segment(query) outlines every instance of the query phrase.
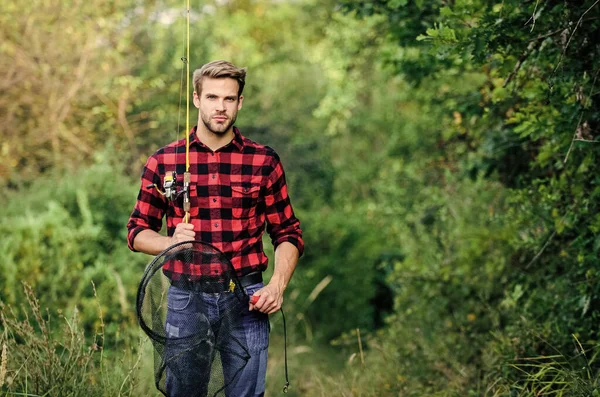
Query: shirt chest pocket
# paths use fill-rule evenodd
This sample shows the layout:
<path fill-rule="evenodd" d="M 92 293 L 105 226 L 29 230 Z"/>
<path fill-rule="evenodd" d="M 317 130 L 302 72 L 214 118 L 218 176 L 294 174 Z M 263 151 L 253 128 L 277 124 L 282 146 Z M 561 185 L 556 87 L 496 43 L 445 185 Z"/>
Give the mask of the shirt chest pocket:
<path fill-rule="evenodd" d="M 232 215 L 236 218 L 249 218 L 256 215 L 256 209 L 259 202 L 260 185 L 242 184 L 231 185 L 232 203 Z"/>

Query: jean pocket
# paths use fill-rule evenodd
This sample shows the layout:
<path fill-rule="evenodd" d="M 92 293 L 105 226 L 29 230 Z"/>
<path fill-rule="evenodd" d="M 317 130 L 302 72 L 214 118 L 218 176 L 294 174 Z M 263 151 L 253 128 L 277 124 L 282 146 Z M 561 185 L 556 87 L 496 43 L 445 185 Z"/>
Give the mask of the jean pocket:
<path fill-rule="evenodd" d="M 170 286 L 168 294 L 168 301 L 167 303 L 168 309 L 176 311 L 182 311 L 186 309 L 190 304 L 192 297 L 192 292 Z"/>
<path fill-rule="evenodd" d="M 252 311 L 249 316 L 246 317 L 244 326 L 246 334 L 246 338 L 248 343 L 248 348 L 251 353 L 255 353 L 260 352 L 268 348 L 270 328 L 269 318 L 267 314 L 256 311 Z"/>

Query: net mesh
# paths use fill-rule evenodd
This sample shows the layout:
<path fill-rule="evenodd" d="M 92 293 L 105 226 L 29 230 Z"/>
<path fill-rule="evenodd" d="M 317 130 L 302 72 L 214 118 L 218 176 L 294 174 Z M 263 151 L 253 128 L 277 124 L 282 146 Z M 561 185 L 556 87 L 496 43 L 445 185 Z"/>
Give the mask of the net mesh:
<path fill-rule="evenodd" d="M 156 387 L 167 396 L 227 396 L 250 358 L 250 354 L 242 322 L 242 314 L 248 310 L 249 298 L 242 287 L 230 261 L 222 252 L 210 244 L 195 241 L 176 244 L 158 255 L 147 267 L 140 284 L 137 297 L 137 316 L 142 328 L 151 340 L 154 347 L 154 371 Z"/>

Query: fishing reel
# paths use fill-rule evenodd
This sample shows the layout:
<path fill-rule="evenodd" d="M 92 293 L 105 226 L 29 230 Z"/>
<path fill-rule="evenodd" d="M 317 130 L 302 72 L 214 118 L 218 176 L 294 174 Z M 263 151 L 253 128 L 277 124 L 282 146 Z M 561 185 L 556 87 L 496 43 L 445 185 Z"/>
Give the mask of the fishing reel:
<path fill-rule="evenodd" d="M 190 208 L 189 188 L 191 180 L 191 175 L 188 171 L 184 173 L 183 186 L 180 190 L 176 183 L 176 179 L 177 175 L 176 171 L 174 171 L 165 175 L 163 182 L 163 191 L 155 184 L 150 184 L 145 187 L 149 189 L 153 187 L 163 196 L 170 201 L 176 201 L 183 194 L 183 208 L 185 212 L 189 212 Z"/>

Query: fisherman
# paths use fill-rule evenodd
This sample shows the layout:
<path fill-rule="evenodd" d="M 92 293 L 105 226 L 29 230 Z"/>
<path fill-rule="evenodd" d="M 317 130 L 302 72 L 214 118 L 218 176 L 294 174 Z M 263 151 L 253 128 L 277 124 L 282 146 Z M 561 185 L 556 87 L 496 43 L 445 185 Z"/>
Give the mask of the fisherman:
<path fill-rule="evenodd" d="M 186 169 L 186 139 L 172 143 L 160 149 L 148 158 L 143 170 L 138 198 L 128 223 L 128 245 L 131 250 L 154 255 L 177 243 L 196 240 L 214 245 L 228 257 L 248 295 L 258 296 L 258 301 L 251 303 L 243 317 L 243 326 L 251 358 L 227 389 L 230 397 L 264 396 L 270 323 L 267 316 L 281 309 L 284 292 L 289 283 L 304 245 L 299 222 L 295 216 L 291 205 L 282 164 L 276 152 L 243 136 L 238 128 L 234 126 L 238 111 L 242 108 L 246 69 L 237 67 L 227 61 L 212 61 L 193 72 L 193 103 L 199 110 L 197 125 L 189 133 L 189 221 L 180 200 L 170 200 L 153 186 L 164 186 L 175 170 L 174 189 L 183 184 L 183 173 Z M 195 322 L 188 320 L 218 301 L 218 294 L 200 293 L 188 288 L 180 270 L 166 262 L 163 272 L 172 280 L 168 293 L 168 309 L 165 329 L 167 336 L 178 337 L 192 334 L 198 330 L 185 328 Z M 182 373 L 167 370 L 166 388 L 168 397 L 187 397 L 200 380 L 192 357 L 188 365 L 181 365 L 176 369 Z M 263 284 L 262 273 L 267 267 L 268 259 L 263 250 L 262 239 L 265 225 L 275 250 L 273 275 L 267 285 Z M 163 217 L 166 217 L 167 236 L 160 235 Z M 223 359 L 223 373 L 228 377 L 227 362 Z"/>

